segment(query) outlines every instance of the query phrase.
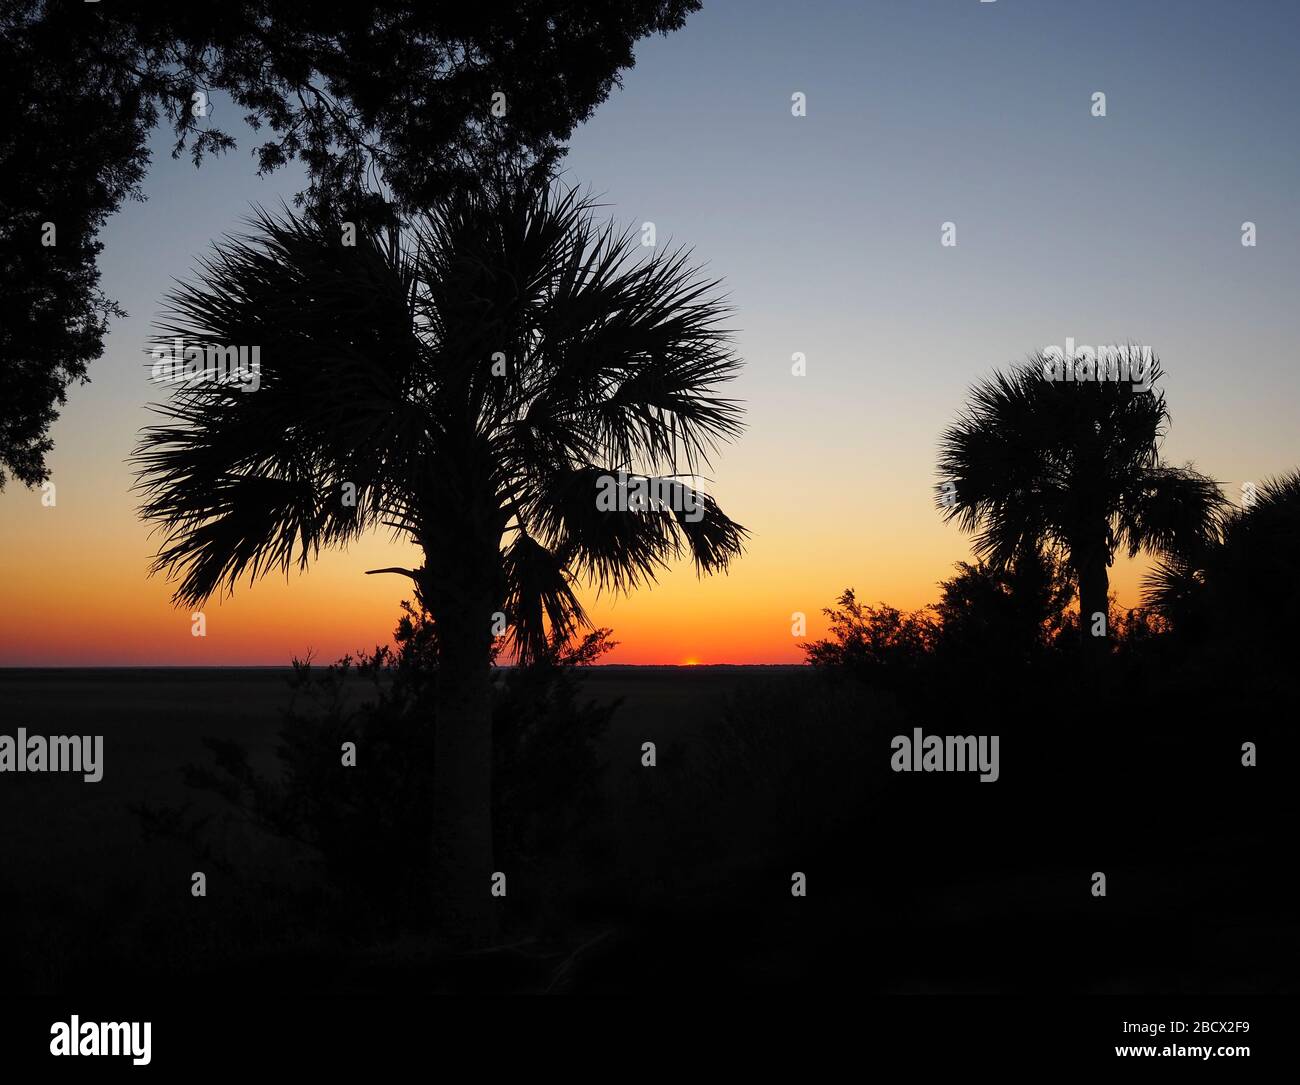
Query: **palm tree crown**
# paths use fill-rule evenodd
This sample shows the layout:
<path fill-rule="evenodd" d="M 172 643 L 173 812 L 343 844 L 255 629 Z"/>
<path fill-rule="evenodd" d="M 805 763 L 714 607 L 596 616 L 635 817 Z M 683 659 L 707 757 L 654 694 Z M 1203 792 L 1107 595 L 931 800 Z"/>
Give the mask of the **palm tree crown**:
<path fill-rule="evenodd" d="M 513 173 L 448 199 L 401 234 L 357 234 L 349 246 L 340 227 L 257 213 L 254 236 L 225 239 L 203 266 L 199 284 L 180 286 L 158 340 L 199 346 L 258 345 L 264 369 L 255 393 L 219 380 L 183 383 L 137 451 L 147 516 L 165 533 L 154 568 L 179 577 L 178 602 L 197 603 L 223 587 L 293 564 L 382 524 L 415 541 L 427 556 L 422 570 L 407 570 L 433 614 L 467 579 L 488 578 L 492 603 L 509 616 L 515 648 L 523 658 L 541 649 L 550 633 L 566 634 L 585 617 L 572 589 L 575 574 L 616 590 L 636 585 L 685 549 L 702 573 L 722 569 L 741 552 L 744 530 L 725 516 L 712 498 L 674 476 L 707 464 L 711 449 L 740 433 L 739 406 L 715 391 L 738 372 L 715 287 L 677 250 L 634 261 L 640 239 L 596 222 L 589 199 Z M 668 476 L 664 485 L 702 510 L 691 517 L 671 508 L 597 510 L 596 480 L 618 471 Z"/>

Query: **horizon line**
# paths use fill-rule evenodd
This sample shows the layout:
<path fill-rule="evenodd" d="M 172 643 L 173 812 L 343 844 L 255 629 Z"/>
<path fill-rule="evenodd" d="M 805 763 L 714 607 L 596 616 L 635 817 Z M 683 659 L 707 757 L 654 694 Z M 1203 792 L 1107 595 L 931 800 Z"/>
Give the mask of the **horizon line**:
<path fill-rule="evenodd" d="M 0 664 L 0 671 L 66 670 L 293 670 L 293 664 L 74 664 Z M 641 669 L 671 667 L 677 669 L 704 669 L 718 667 L 771 667 L 800 668 L 812 666 L 805 662 L 758 662 L 736 663 L 721 661 L 709 663 L 614 663 L 577 665 L 574 669 Z M 494 664 L 493 669 L 501 670 L 512 669 L 518 664 Z M 334 664 L 312 664 L 312 666 L 325 667 Z"/>

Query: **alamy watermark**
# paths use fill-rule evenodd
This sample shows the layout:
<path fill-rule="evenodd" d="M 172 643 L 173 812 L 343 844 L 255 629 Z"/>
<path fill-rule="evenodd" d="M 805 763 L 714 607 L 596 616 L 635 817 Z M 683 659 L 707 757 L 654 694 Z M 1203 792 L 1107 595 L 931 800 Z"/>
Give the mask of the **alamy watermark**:
<path fill-rule="evenodd" d="M 1073 381 L 1077 382 L 1100 381 L 1129 382 L 1137 392 L 1150 392 L 1154 380 L 1156 360 L 1151 346 L 1115 345 L 1094 347 L 1085 345 L 1076 346 L 1073 337 L 1067 337 L 1065 348 L 1055 345 L 1045 348 L 1040 355 L 1045 379 L 1051 381 Z"/>
<path fill-rule="evenodd" d="M 896 772 L 979 772 L 981 782 L 996 782 L 1000 776 L 999 759 L 999 736 L 924 735 L 921 727 L 916 727 L 911 736 L 899 735 L 892 739 L 891 769 Z"/>
<path fill-rule="evenodd" d="M 185 345 L 183 338 L 175 338 L 171 346 L 155 348 L 150 354 L 154 361 L 151 371 L 151 379 L 159 383 L 184 383 L 201 380 L 208 380 L 238 384 L 241 392 L 253 392 L 259 390 L 261 377 L 260 346 L 225 346 L 209 344 L 206 348 L 196 345 Z"/>
<path fill-rule="evenodd" d="M 50 1054 L 54 1056 L 120 1056 L 130 1057 L 134 1065 L 148 1065 L 151 1060 L 151 1022 L 122 1021 L 118 1022 L 81 1021 L 78 1015 L 71 1015 L 69 1022 L 57 1021 L 51 1026 Z"/>
<path fill-rule="evenodd" d="M 103 775 L 103 736 L 29 735 L 25 728 L 19 727 L 16 736 L 0 735 L 0 772 L 69 772 L 82 774 L 84 783 L 100 782 Z"/>
<path fill-rule="evenodd" d="M 670 512 L 681 515 L 686 522 L 696 523 L 704 518 L 704 501 L 697 489 L 674 478 L 632 475 L 620 470 L 617 474 L 601 474 L 596 481 L 596 508 L 603 512 Z"/>

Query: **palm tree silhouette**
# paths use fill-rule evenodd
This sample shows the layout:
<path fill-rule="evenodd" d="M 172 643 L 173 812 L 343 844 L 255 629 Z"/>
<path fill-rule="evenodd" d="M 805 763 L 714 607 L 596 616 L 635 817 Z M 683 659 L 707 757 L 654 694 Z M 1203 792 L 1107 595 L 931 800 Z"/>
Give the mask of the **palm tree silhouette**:
<path fill-rule="evenodd" d="M 1293 472 L 1252 485 L 1240 508 L 1228 507 L 1221 516 L 1217 536 L 1200 552 L 1176 555 L 1157 563 L 1144 582 L 1145 602 L 1162 614 L 1175 632 L 1192 639 L 1213 639 L 1217 645 L 1256 659 L 1274 652 L 1291 652 L 1295 642 L 1294 625 L 1300 562 L 1300 471 Z"/>
<path fill-rule="evenodd" d="M 186 382 L 160 412 L 167 422 L 145 430 L 135 454 L 146 516 L 164 535 L 153 568 L 179 580 L 175 601 L 192 606 L 243 578 L 306 565 L 322 546 L 341 545 L 383 525 L 423 550 L 422 566 L 381 570 L 409 576 L 436 626 L 435 845 L 445 912 L 484 934 L 491 872 L 491 659 L 503 617 L 515 658 L 525 662 L 587 622 L 573 588 L 577 578 L 617 592 L 651 580 L 669 560 L 688 552 L 700 574 L 723 570 L 741 553 L 745 531 L 680 473 L 708 466 L 710 451 L 741 432 L 740 406 L 716 391 L 739 370 L 717 290 L 680 248 L 636 260 L 640 237 L 596 223 L 591 199 L 515 171 L 448 198 L 402 232 L 358 233 L 348 246 L 340 226 L 256 213 L 251 236 L 223 239 L 194 284 L 178 287 L 158 338 L 200 345 L 258 344 L 264 366 L 258 391 L 219 381 Z M 619 469 L 661 483 L 661 505 L 597 508 L 597 485 Z"/>
<path fill-rule="evenodd" d="M 941 437 L 938 470 L 944 481 L 936 486 L 937 504 L 947 521 L 956 520 L 963 530 L 975 533 L 974 553 L 996 570 L 1008 568 L 1018 555 L 1042 546 L 1063 556 L 1076 582 L 1084 651 L 1094 659 L 1108 651 L 1108 638 L 1093 635 L 1093 615 L 1108 613 L 1109 567 L 1120 546 L 1132 557 L 1143 551 L 1162 556 L 1199 551 L 1213 535 L 1216 513 L 1224 501 L 1215 483 L 1189 466 L 1175 469 L 1160 462 L 1160 446 L 1170 418 L 1163 392 L 1153 387 L 1162 375 L 1158 359 L 1151 361 L 1151 391 L 1138 392 L 1131 383 L 1114 380 L 1077 382 L 1046 379 L 1050 358 L 1038 352 L 1025 364 L 976 384 L 965 412 Z"/>

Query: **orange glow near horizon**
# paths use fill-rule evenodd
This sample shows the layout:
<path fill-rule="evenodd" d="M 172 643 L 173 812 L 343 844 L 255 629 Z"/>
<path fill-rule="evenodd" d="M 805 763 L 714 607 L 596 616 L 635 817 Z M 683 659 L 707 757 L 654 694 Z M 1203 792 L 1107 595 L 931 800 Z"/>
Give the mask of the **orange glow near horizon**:
<path fill-rule="evenodd" d="M 365 569 L 419 563 L 416 552 L 382 537 L 367 538 L 345 551 L 324 552 L 303 571 L 238 585 L 233 594 L 202 606 L 207 636 L 192 636 L 193 609 L 174 607 L 166 580 L 146 575 L 156 541 L 133 515 L 130 493 L 73 475 L 59 485 L 57 507 L 43 508 L 39 492 L 11 486 L 2 497 L 7 507 L 0 528 L 3 553 L 22 557 L 0 563 L 0 666 L 283 666 L 309 655 L 320 664 L 391 642 L 401 600 L 411 598 L 409 581 L 397 575 L 365 576 Z M 698 578 L 689 566 L 671 567 L 652 585 L 620 597 L 579 592 L 593 625 L 612 629 L 617 646 L 601 663 L 652 665 L 803 663 L 799 643 L 826 635 L 823 613 L 846 587 L 854 587 L 863 602 L 886 602 L 904 609 L 918 609 L 938 598 L 937 582 L 951 574 L 953 561 L 968 560 L 963 537 L 933 517 L 922 492 L 908 539 L 865 517 L 840 525 L 836 538 L 818 537 L 816 560 L 810 560 L 805 529 L 778 509 L 747 509 L 743 493 L 723 502 L 752 530 L 747 552 L 727 575 Z M 1118 566 L 1111 585 L 1127 606 L 1137 602 L 1139 566 Z M 796 613 L 807 621 L 803 637 L 793 633 Z"/>

